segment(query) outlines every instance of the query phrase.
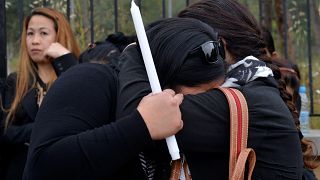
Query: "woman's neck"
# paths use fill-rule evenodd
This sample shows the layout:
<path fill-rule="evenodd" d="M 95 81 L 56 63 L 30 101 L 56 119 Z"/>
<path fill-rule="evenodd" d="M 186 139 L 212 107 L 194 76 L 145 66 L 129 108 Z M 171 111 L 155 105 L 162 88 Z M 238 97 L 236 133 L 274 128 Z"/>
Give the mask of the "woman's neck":
<path fill-rule="evenodd" d="M 177 85 L 174 89 L 177 93 L 181 93 L 185 95 L 190 94 L 194 95 L 197 94 L 205 92 L 218 87 L 224 82 L 224 78 L 219 78 L 211 82 L 198 85 L 199 86 L 192 87 Z"/>
<path fill-rule="evenodd" d="M 38 75 L 40 78 L 44 83 L 48 83 L 52 78 L 52 75 L 54 70 L 51 64 L 49 63 L 39 63 L 38 65 L 37 63 L 38 71 Z"/>

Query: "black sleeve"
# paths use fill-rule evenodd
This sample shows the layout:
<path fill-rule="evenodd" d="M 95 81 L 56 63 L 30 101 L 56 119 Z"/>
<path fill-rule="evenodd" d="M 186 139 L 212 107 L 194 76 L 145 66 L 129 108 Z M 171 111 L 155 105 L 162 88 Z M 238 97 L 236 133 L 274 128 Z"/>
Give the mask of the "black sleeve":
<path fill-rule="evenodd" d="M 27 123 L 19 125 L 12 124 L 8 126 L 8 127 L 5 131 L 5 122 L 6 116 L 5 114 L 1 123 L 1 136 L 2 142 L 9 144 L 28 144 L 30 141 L 30 137 L 32 129 L 33 123 Z M 4 102 L 4 108 L 7 109 L 11 106 L 11 104 L 13 101 L 15 93 L 16 73 L 11 73 L 7 78 L 5 83 Z M 29 118 L 26 114 L 25 116 L 20 117 L 25 119 L 19 119 L 23 122 L 30 122 Z M 19 112 L 22 113 L 24 112 Z"/>
<path fill-rule="evenodd" d="M 5 88 L 5 77 L 4 79 L 0 78 L 0 95 L 1 107 L 2 107 L 3 107 L 4 96 Z M 2 112 L 2 108 L 1 108 L 0 112 L 1 112 L 2 115 L 3 110 Z"/>
<path fill-rule="evenodd" d="M 77 64 L 78 64 L 78 62 L 76 58 L 72 53 L 68 53 L 55 59 L 54 60 L 52 63 L 54 69 L 58 77 L 64 72 L 71 67 Z"/>
<path fill-rule="evenodd" d="M 117 117 L 123 117 L 131 113 L 137 106 L 140 101 L 143 97 L 151 92 L 151 88 L 148 79 L 143 60 L 141 55 L 138 51 L 135 45 L 131 45 L 127 47 L 120 57 L 120 60 L 124 62 L 120 70 L 119 77 L 119 89 L 118 100 L 117 113 Z"/>
<path fill-rule="evenodd" d="M 108 179 L 117 171 L 121 170 L 123 166 L 145 148 L 152 146 L 152 141 L 146 125 L 137 110 L 133 111 L 127 116 L 122 118 L 115 122 L 115 117 L 114 109 L 116 101 L 116 87 L 117 81 L 110 68 L 99 64 L 86 63 L 73 68 L 62 75 L 54 84 L 46 96 L 40 109 L 37 115 L 31 139 L 31 144 L 29 150 L 29 154 L 23 179 Z"/>
<path fill-rule="evenodd" d="M 182 114 L 182 119 L 184 122 L 184 127 L 176 136 L 179 147 L 181 151 L 214 152 L 229 151 L 227 144 L 229 140 L 229 110 L 227 101 L 223 93 L 218 90 L 211 90 L 213 91 L 195 95 L 189 95 L 185 96 L 183 102 L 180 106 Z M 141 55 L 133 45 L 124 51 L 121 57 L 124 63 L 119 74 L 119 92 L 118 99 L 117 116 L 121 117 L 125 116 L 134 110 L 141 98 L 151 92 L 151 90 L 146 72 Z"/>
<path fill-rule="evenodd" d="M 14 125 L 10 125 L 5 131 L 2 138 L 3 138 L 3 142 L 10 144 L 23 144 L 28 145 L 30 141 L 31 132 L 32 132 L 33 123 L 28 123 L 20 126 Z"/>
<path fill-rule="evenodd" d="M 4 114 L 3 110 L 4 106 L 4 102 L 5 98 L 4 99 L 5 91 L 5 83 L 6 79 L 4 78 L 5 79 L 0 78 L 0 108 L 1 106 L 0 111 L 0 124 L 4 123 L 3 122 Z M 1 128 L 1 124 L 0 126 Z"/>
<path fill-rule="evenodd" d="M 4 100 L 5 84 L 5 79 L 1 79 L 0 77 L 0 108 L 1 106 L 0 111 L 0 144 L 1 144 L 3 140 L 2 137 L 3 132 L 2 129 L 3 131 L 4 115 L 3 108 Z"/>
<path fill-rule="evenodd" d="M 11 106 L 11 104 L 13 101 L 15 94 L 16 83 L 17 75 L 16 73 L 12 73 L 10 74 L 9 74 L 5 81 L 4 94 L 4 108 L 7 109 Z"/>

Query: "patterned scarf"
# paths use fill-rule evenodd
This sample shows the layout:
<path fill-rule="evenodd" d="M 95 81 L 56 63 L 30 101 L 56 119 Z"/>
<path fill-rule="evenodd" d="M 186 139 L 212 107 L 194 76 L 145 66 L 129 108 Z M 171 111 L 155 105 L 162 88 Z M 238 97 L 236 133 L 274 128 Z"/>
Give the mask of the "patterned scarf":
<path fill-rule="evenodd" d="M 227 71 L 227 76 L 225 82 L 220 86 L 225 87 L 239 87 L 245 85 L 245 84 L 254 80 L 260 77 L 264 77 L 273 76 L 273 73 L 271 69 L 266 66 L 265 62 L 259 60 L 253 56 L 247 56 L 247 57 L 240 61 L 230 66 Z"/>

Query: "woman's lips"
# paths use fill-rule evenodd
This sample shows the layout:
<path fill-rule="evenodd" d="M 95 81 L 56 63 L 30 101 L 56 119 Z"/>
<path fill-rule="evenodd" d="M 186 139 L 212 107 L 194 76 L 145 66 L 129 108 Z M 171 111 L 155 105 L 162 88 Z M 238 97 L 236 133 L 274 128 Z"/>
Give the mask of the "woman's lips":
<path fill-rule="evenodd" d="M 32 49 L 31 52 L 35 54 L 36 54 L 43 52 L 39 49 Z"/>

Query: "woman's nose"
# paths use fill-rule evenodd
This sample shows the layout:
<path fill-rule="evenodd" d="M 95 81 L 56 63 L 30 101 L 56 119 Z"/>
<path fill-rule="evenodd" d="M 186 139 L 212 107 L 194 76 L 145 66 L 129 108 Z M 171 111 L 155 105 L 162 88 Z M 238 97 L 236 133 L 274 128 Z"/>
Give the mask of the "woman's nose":
<path fill-rule="evenodd" d="M 34 44 L 36 44 L 40 43 L 40 36 L 37 34 L 35 34 L 32 40 L 33 45 Z"/>

